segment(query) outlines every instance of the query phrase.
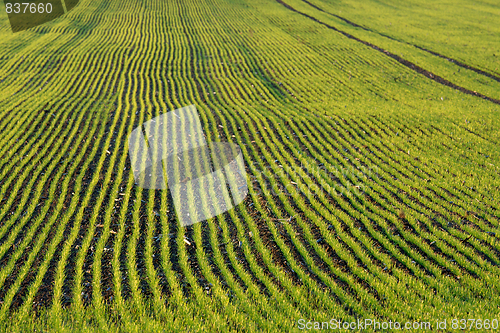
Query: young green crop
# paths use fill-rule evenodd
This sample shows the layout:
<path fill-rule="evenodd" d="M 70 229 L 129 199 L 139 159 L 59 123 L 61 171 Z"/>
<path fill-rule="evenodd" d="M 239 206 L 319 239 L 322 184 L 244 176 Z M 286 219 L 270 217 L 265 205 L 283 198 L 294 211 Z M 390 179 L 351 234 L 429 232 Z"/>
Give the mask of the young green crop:
<path fill-rule="evenodd" d="M 0 328 L 9 331 L 48 330 L 92 332 L 225 331 L 294 331 L 300 318 L 318 320 L 366 318 L 433 321 L 443 315 L 493 318 L 497 313 L 499 243 L 498 146 L 498 82 L 490 55 L 468 49 L 457 53 L 454 42 L 470 43 L 463 20 L 481 15 L 456 9 L 442 14 L 448 26 L 435 28 L 454 32 L 449 42 L 424 26 L 417 27 L 412 15 L 418 13 L 427 24 L 436 24 L 437 17 L 425 0 L 400 3 L 308 0 L 256 0 L 149 1 L 83 1 L 69 14 L 43 26 L 14 35 L 2 28 L 6 18 L 0 18 L 0 166 Z M 229 142 L 239 145 L 247 167 L 248 197 L 238 207 L 207 221 L 185 228 L 179 226 L 169 192 L 143 189 L 136 185 L 128 158 L 128 135 L 132 130 L 165 112 L 195 103 L 208 142 Z M 483 31 L 495 31 L 489 20 L 497 8 L 484 2 L 478 7 L 488 18 L 478 24 L 489 51 L 493 44 Z M 405 64 L 402 58 L 458 86 L 443 84 Z M 459 90 L 457 86 L 484 94 L 490 101 Z M 437 54 L 442 54 L 475 67 L 468 69 Z M 390 26 L 376 16 L 386 10 Z M 428 38 L 418 38 L 421 31 L 429 31 Z M 394 29 L 408 23 L 411 29 Z M 460 15 L 451 23 L 449 15 Z M 373 11 L 376 17 L 365 19 Z"/>

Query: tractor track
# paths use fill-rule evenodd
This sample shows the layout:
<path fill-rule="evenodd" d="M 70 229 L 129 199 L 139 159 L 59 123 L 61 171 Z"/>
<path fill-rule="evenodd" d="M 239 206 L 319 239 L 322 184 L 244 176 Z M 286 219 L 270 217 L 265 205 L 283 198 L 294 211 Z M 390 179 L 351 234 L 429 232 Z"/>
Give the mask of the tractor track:
<path fill-rule="evenodd" d="M 352 35 L 335 27 L 323 22 L 312 16 L 298 10 L 281 0 L 275 0 L 288 9 L 312 20 L 347 37 L 372 48 L 386 55 L 400 63 L 406 67 L 440 84 L 451 88 L 466 94 L 478 97 L 489 101 L 496 104 L 500 105 L 500 100 L 482 94 L 457 85 L 444 78 L 433 73 L 401 57 L 382 48 Z"/>
<path fill-rule="evenodd" d="M 425 48 L 393 37 L 366 27 L 362 26 L 336 14 L 331 13 L 306 0 L 302 0 L 303 2 L 316 9 L 322 12 L 335 17 L 341 20 L 354 27 L 359 28 L 366 31 L 374 33 L 387 38 L 391 40 L 406 44 L 438 57 L 446 60 L 453 63 L 458 66 L 472 71 L 476 73 L 487 77 L 500 83 L 500 77 L 493 74 L 472 66 L 466 64 L 460 61 L 431 50 Z"/>

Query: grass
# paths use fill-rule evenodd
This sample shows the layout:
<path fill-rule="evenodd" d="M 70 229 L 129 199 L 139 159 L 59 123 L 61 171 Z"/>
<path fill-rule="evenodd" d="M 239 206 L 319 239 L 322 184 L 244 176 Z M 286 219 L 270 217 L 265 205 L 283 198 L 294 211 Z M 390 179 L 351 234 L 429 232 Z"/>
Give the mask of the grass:
<path fill-rule="evenodd" d="M 28 31 L 12 34 L 5 14 L 0 20 L 0 329 L 9 332 L 42 331 L 120 332 L 223 331 L 298 331 L 298 320 L 316 321 L 372 319 L 404 322 L 459 318 L 499 319 L 499 166 L 498 142 L 499 78 L 494 18 L 500 9 L 493 3 L 479 2 L 474 12 L 466 4 L 417 0 L 403 3 L 391 1 L 262 0 L 178 1 L 83 1 L 65 16 Z M 232 211 L 186 228 L 179 227 L 169 191 L 144 190 L 135 185 L 128 157 L 128 135 L 142 123 L 171 110 L 195 103 L 208 142 L 231 142 L 240 145 L 247 168 L 249 196 Z"/>

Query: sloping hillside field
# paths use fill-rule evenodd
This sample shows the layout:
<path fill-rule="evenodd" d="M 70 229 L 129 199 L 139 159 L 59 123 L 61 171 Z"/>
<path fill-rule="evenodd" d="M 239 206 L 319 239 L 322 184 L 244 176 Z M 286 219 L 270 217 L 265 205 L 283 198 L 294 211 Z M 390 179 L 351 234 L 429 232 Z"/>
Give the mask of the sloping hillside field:
<path fill-rule="evenodd" d="M 500 26 L 498 1 L 386 0 L 83 0 L 66 2 L 65 12 L 43 24 L 13 33 L 5 1 L 0 7 L 0 332 L 201 332 L 377 331 L 480 332 L 500 330 Z M 195 185 L 195 174 L 208 181 L 195 190 L 182 190 Z M 174 151 L 173 140 L 183 139 L 184 155 Z"/>

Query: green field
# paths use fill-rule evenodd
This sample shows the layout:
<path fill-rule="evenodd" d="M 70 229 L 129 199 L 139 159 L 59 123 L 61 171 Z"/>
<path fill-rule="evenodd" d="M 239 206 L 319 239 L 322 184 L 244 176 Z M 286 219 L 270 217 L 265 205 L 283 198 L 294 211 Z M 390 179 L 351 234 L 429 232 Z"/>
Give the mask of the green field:
<path fill-rule="evenodd" d="M 498 1 L 432 0 L 171 0 L 82 0 L 71 12 L 49 23 L 13 34 L 2 2 L 0 15 L 0 332 L 278 332 L 301 331 L 299 322 L 329 322 L 333 318 L 348 322 L 369 318 L 381 321 L 430 322 L 436 332 L 436 320 L 448 319 L 448 332 L 455 331 L 451 319 L 476 319 L 469 331 L 483 332 L 500 320 L 500 26 Z M 234 142 L 241 147 L 247 169 L 249 195 L 241 205 L 213 219 L 184 228 L 179 226 L 169 191 L 147 190 L 136 186 L 128 155 L 128 136 L 137 126 L 166 112 L 195 104 L 208 142 Z"/>

